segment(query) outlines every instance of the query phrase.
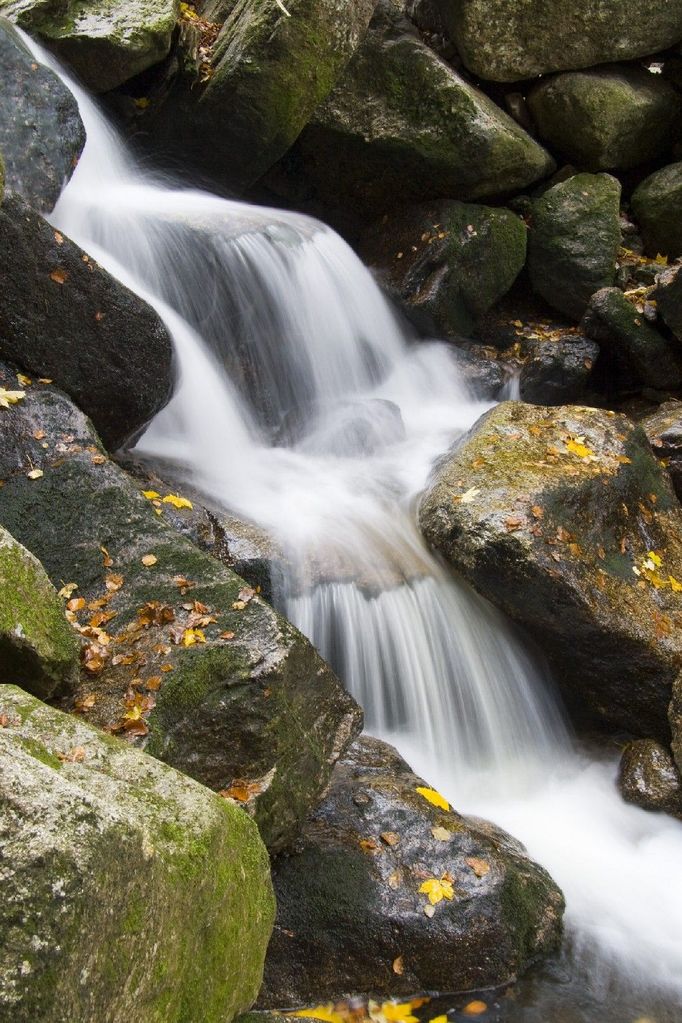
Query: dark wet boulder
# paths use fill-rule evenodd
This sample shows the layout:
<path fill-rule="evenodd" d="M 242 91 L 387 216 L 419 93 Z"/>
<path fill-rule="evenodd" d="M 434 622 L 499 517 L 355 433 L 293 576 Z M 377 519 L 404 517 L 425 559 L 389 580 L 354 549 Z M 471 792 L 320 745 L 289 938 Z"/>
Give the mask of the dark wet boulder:
<path fill-rule="evenodd" d="M 449 352 L 451 358 L 457 368 L 459 375 L 467 390 L 473 397 L 483 400 L 497 398 L 514 373 L 515 367 L 504 359 L 496 349 L 473 343 L 451 345 Z"/>
<path fill-rule="evenodd" d="M 67 621 L 62 603 L 39 561 L 0 526 L 0 681 L 16 683 L 43 699 L 49 697 L 58 689 L 75 682 L 79 659 L 79 646 L 76 634 Z"/>
<path fill-rule="evenodd" d="M 92 419 L 108 449 L 114 449 L 140 430 L 169 399 L 173 380 L 171 339 L 156 312 L 32 210 L 17 194 L 6 198 L 0 210 L 0 250 L 5 254 L 0 264 L 0 357 L 15 362 L 31 374 L 55 380 Z"/>
<path fill-rule="evenodd" d="M 634 215 L 641 230 L 647 253 L 652 256 L 659 254 L 666 255 L 672 259 L 682 256 L 682 162 L 671 164 L 647 177 L 634 191 L 631 202 Z"/>
<path fill-rule="evenodd" d="M 573 403 L 585 397 L 594 386 L 594 370 L 600 351 L 598 344 L 577 330 L 569 328 L 559 328 L 523 338 L 519 343 L 522 360 L 519 376 L 519 393 L 522 400 L 532 404 L 552 406 Z"/>
<path fill-rule="evenodd" d="M 85 143 L 85 132 L 75 99 L 55 73 L 35 61 L 11 26 L 0 18 L 0 86 L 3 98 L 0 107 L 0 150 L 4 157 L 7 188 L 20 193 L 37 210 L 46 214 L 53 208 L 65 183 L 71 176 Z"/>
<path fill-rule="evenodd" d="M 37 384 L 27 390 L 26 398 L 0 416 L 0 522 L 39 557 L 53 582 L 71 592 L 68 614 L 84 640 L 81 678 L 72 695 L 62 702 L 64 709 L 83 713 L 90 722 L 119 734 L 211 788 L 225 791 L 253 814 L 270 848 L 286 845 L 325 788 L 335 760 L 361 727 L 361 711 L 306 639 L 228 567 L 196 547 L 157 516 L 153 500 L 184 506 L 183 493 L 145 493 L 104 453 L 88 420 L 54 387 Z"/>
<path fill-rule="evenodd" d="M 640 739 L 627 744 L 621 757 L 618 782 L 621 793 L 626 802 L 632 803 L 646 810 L 665 812 L 682 818 L 682 782 L 669 749 L 654 740 Z"/>
<path fill-rule="evenodd" d="M 103 92 L 112 89 L 160 61 L 168 54 L 180 7 L 179 0 L 128 0 L 121 2 L 106 0 L 1 0 L 0 12 L 36 38 L 69 67 L 88 88 L 96 92 Z"/>
<path fill-rule="evenodd" d="M 619 218 L 620 185 L 616 179 L 608 175 L 578 174 L 551 187 L 532 204 L 532 218 L 528 244 L 528 265 L 531 284 L 535 292 L 557 310 L 576 320 L 582 316 L 593 292 L 615 283 L 616 258 L 621 238 Z"/>
<path fill-rule="evenodd" d="M 421 501 L 419 520 L 427 540 L 484 596 L 525 627 L 546 654 L 577 725 L 626 730 L 634 735 L 669 741 L 667 711 L 673 681 L 682 664 L 682 512 L 668 477 L 651 452 L 644 432 L 620 414 L 576 406 L 549 409 L 506 401 L 484 416 L 438 467 Z"/>
<path fill-rule="evenodd" d="M 294 849 L 272 864 L 279 913 L 268 953 L 259 1007 L 306 1004 L 363 991 L 396 996 L 423 990 L 452 991 L 503 984 L 559 944 L 563 897 L 547 873 L 527 857 L 522 846 L 508 835 L 483 822 L 462 816 L 410 769 L 391 745 L 363 736 L 336 766 L 326 798 L 308 821 Z"/>
<path fill-rule="evenodd" d="M 682 350 L 653 327 L 619 289 L 614 287 L 600 289 L 591 298 L 581 324 L 583 331 L 612 354 L 615 360 L 631 370 L 642 385 L 666 391 L 677 388 L 682 382 Z"/>
<path fill-rule="evenodd" d="M 450 201 L 413 207 L 379 221 L 363 235 L 359 254 L 376 272 L 380 282 L 419 328 L 435 336 L 469 335 L 476 323 L 511 287 L 525 263 L 526 251 L 526 226 L 519 216 L 506 209 Z"/>
<path fill-rule="evenodd" d="M 654 412 L 644 417 L 640 423 L 646 434 L 654 454 L 667 469 L 678 497 L 682 501 L 682 401 L 670 401 L 664 403 Z"/>
<path fill-rule="evenodd" d="M 275 909 L 267 853 L 253 823 L 245 813 L 183 775 L 76 718 L 58 712 L 11 685 L 0 685 L 0 877 L 4 894 L 0 907 L 0 1016 L 15 1023 L 108 1019 L 147 1023 L 153 1019 L 174 1023 L 200 1018 L 207 1023 L 227 1023 L 251 1005 L 258 991 Z"/>
<path fill-rule="evenodd" d="M 505 82 L 526 79 L 553 71 L 589 67 L 596 64 L 647 56 L 674 45 L 682 38 L 682 9 L 668 0 L 634 0 L 625 6 L 620 0 L 576 0 L 569 4 L 556 0 L 459 0 L 433 0 L 467 67 L 480 77 Z"/>
<path fill-rule="evenodd" d="M 661 271 L 656 278 L 656 287 L 652 296 L 655 301 L 658 314 L 677 340 L 682 343 L 682 265 L 676 265 Z"/>
<path fill-rule="evenodd" d="M 678 92 L 660 76 L 635 66 L 614 66 L 609 68 L 570 72 L 541 80 L 529 93 L 528 104 L 542 141 L 560 153 L 569 162 L 588 171 L 627 169 L 663 156 L 670 151 L 681 130 L 682 100 Z"/>

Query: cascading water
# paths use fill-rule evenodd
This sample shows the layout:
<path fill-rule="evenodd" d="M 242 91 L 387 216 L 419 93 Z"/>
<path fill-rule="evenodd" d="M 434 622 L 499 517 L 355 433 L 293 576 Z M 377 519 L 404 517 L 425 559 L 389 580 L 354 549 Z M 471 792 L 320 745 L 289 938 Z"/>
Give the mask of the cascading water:
<path fill-rule="evenodd" d="M 78 98 L 89 139 L 85 153 L 51 220 L 157 308 L 175 339 L 180 379 L 170 405 L 156 417 L 137 446 L 138 454 L 161 461 L 226 508 L 263 526 L 276 536 L 295 568 L 281 580 L 277 598 L 285 611 L 326 655 L 366 709 L 368 729 L 398 744 L 412 764 L 445 792 L 458 809 L 488 816 L 525 841 L 532 855 L 546 865 L 567 894 L 569 937 L 565 957 L 505 1019 L 577 1021 L 624 1020 L 655 1013 L 657 1023 L 679 1019 L 675 1007 L 682 995 L 682 826 L 623 804 L 614 787 L 615 762 L 590 760 L 572 750 L 548 680 L 500 615 L 450 576 L 426 549 L 414 525 L 414 505 L 434 461 L 486 408 L 466 395 L 444 344 L 411 343 L 365 269 L 341 239 L 311 218 L 231 202 L 143 177 L 88 98 L 58 69 Z M 34 46 L 37 59 L 52 61 Z"/>

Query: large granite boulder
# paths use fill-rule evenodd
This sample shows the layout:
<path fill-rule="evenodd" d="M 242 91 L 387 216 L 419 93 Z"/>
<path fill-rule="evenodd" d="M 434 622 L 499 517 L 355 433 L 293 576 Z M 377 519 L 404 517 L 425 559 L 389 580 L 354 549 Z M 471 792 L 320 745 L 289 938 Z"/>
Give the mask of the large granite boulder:
<path fill-rule="evenodd" d="M 153 500 L 183 505 L 183 494 L 148 491 L 145 496 L 127 475 L 105 455 L 88 420 L 53 386 L 34 385 L 23 400 L 0 416 L 0 522 L 41 559 L 50 578 L 68 594 L 67 611 L 84 640 L 81 680 L 62 705 L 102 728 L 123 735 L 171 765 L 243 804 L 254 816 L 269 847 L 277 849 L 289 841 L 326 786 L 334 762 L 361 727 L 361 711 L 306 639 L 236 574 L 176 532 L 157 515 Z"/>
<path fill-rule="evenodd" d="M 655 172 L 645 179 L 635 190 L 632 196 L 632 208 L 643 237 L 646 252 L 653 257 L 659 254 L 666 255 L 672 259 L 682 256 L 682 161 L 669 165 Z"/>
<path fill-rule="evenodd" d="M 53 72 L 35 61 L 10 24 L 0 17 L 0 83 L 3 99 L 0 109 L 0 150 L 4 156 L 7 187 L 22 194 L 33 207 L 43 213 L 49 212 L 55 204 L 66 181 L 70 178 L 85 143 L 85 132 L 74 97 Z"/>
<path fill-rule="evenodd" d="M 426 538 L 478 591 L 524 626 L 545 651 L 575 721 L 582 726 L 627 730 L 634 735 L 669 741 L 667 713 L 673 681 L 682 664 L 682 511 L 666 474 L 652 455 L 645 434 L 622 415 L 578 406 L 549 409 L 506 401 L 484 416 L 440 465 L 422 499 L 419 517 Z"/>
<path fill-rule="evenodd" d="M 625 747 L 620 761 L 618 782 L 621 793 L 625 801 L 650 811 L 667 813 L 682 818 L 682 781 L 669 749 L 654 740 L 642 739 L 628 743 Z"/>
<path fill-rule="evenodd" d="M 656 411 L 649 414 L 642 419 L 640 424 L 646 434 L 655 456 L 660 460 L 669 473 L 678 498 L 682 501 L 682 401 L 666 401 Z"/>
<path fill-rule="evenodd" d="M 626 5 L 620 0 L 575 0 L 570 4 L 554 0 L 433 0 L 467 67 L 482 78 L 508 82 L 530 78 L 553 71 L 581 68 L 603 63 L 647 56 L 672 46 L 682 38 L 682 8 L 668 0 L 634 0 Z"/>
<path fill-rule="evenodd" d="M 273 876 L 278 906 L 277 921 L 268 953 L 259 1007 L 308 1004 L 366 991 L 394 997 L 423 990 L 455 991 L 503 984 L 559 944 L 563 897 L 547 873 L 528 858 L 518 842 L 486 822 L 462 816 L 410 769 L 392 746 L 366 736 L 353 745 L 334 771 L 327 796 L 306 824 L 294 850 L 274 861 Z"/>
<path fill-rule="evenodd" d="M 260 985 L 264 957 L 275 911 L 267 853 L 253 823 L 244 812 L 179 773 L 76 718 L 62 714 L 12 686 L 1 685 L 0 692 L 0 879 L 4 893 L 0 908 L 0 1017 L 14 1023 L 69 1023 L 74 1020 L 185 1023 L 189 1020 L 226 1023 L 253 1003 Z"/>
<path fill-rule="evenodd" d="M 18 195 L 5 198 L 0 214 L 0 357 L 14 361 L 31 374 L 55 380 L 92 419 L 108 448 L 114 449 L 140 430 L 169 399 L 173 380 L 173 359 L 171 339 L 155 311 L 97 264 L 94 260 L 27 206 Z"/>
<path fill-rule="evenodd" d="M 127 0 L 123 2 L 108 0 L 0 0 L 0 12 L 44 44 L 80 78 L 88 88 L 96 92 L 103 92 L 112 89 L 160 61 L 168 54 L 180 7 L 179 0 Z"/>

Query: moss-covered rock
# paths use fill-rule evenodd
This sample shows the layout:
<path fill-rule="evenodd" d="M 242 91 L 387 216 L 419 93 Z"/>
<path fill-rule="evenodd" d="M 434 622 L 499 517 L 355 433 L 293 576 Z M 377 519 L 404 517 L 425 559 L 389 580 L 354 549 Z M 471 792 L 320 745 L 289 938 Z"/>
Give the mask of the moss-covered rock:
<path fill-rule="evenodd" d="M 523 848 L 508 835 L 449 809 L 433 805 L 416 790 L 428 787 L 387 743 L 363 736 L 337 765 L 324 801 L 308 822 L 294 852 L 272 864 L 278 907 L 277 921 L 266 962 L 264 985 L 258 1004 L 266 1007 L 305 1004 L 365 991 L 394 996 L 425 990 L 454 991 L 502 984 L 557 946 L 561 933 L 562 895 L 547 873 L 525 856 Z M 430 877 L 452 884 L 452 891 L 433 907 L 421 887 Z M 399 957 L 403 969 L 392 967 Z"/>
<path fill-rule="evenodd" d="M 47 214 L 56 203 L 65 182 L 70 178 L 85 143 L 85 132 L 75 99 L 55 73 L 36 62 L 11 25 L 0 17 L 0 89 L 2 96 L 0 107 L 0 149 L 4 154 L 7 186 L 23 195 L 34 208 Z"/>
<path fill-rule="evenodd" d="M 682 343 L 682 264 L 668 268 L 660 272 L 656 278 L 656 289 L 652 296 L 655 301 L 658 314 L 666 325 L 677 339 Z"/>
<path fill-rule="evenodd" d="M 527 628 L 548 657 L 569 708 L 579 725 L 629 730 L 633 735 L 669 741 L 667 713 L 672 683 L 682 664 L 682 511 L 667 476 L 652 455 L 645 434 L 622 415 L 578 406 L 548 409 L 506 401 L 482 418 L 437 470 L 420 504 L 420 523 L 428 541 L 486 597 Z"/>
<path fill-rule="evenodd" d="M 655 172 L 639 185 L 632 195 L 632 207 L 643 236 L 646 252 L 654 257 L 659 253 L 674 258 L 682 256 L 682 161 L 669 165 Z"/>
<path fill-rule="evenodd" d="M 589 171 L 627 169 L 664 155 L 670 151 L 681 130 L 682 100 L 676 90 L 660 76 L 637 67 L 616 66 L 607 68 L 564 73 L 539 82 L 529 94 L 528 104 L 542 140 L 570 162 Z"/>
<path fill-rule="evenodd" d="M 641 739 L 627 744 L 622 755 L 619 770 L 618 784 L 624 799 L 647 810 L 665 812 L 682 818 L 682 782 L 669 749 L 651 739 Z"/>
<path fill-rule="evenodd" d="M 241 810 L 163 764 L 80 721 L 47 707 L 13 686 L 0 686 L 0 848 L 0 878 L 4 892 L 0 912 L 0 1016 L 21 1023 L 110 1020 L 114 1023 L 227 1023 L 252 1004 L 260 985 L 264 957 L 275 911 L 267 852 L 251 819 Z"/>
<path fill-rule="evenodd" d="M 551 187 L 532 204 L 532 221 L 529 236 L 528 264 L 532 288 L 554 308 L 576 320 L 580 319 L 593 293 L 614 283 L 617 253 L 621 238 L 619 222 L 620 185 L 616 179 L 608 175 L 578 174 Z"/>
<path fill-rule="evenodd" d="M 664 403 L 654 412 L 644 417 L 640 423 L 646 434 L 653 452 L 667 470 L 679 499 L 682 500 L 682 401 L 669 401 Z"/>
<path fill-rule="evenodd" d="M 31 209 L 17 194 L 7 197 L 0 210 L 0 251 L 6 254 L 0 263 L 0 355 L 39 377 L 54 379 L 91 416 L 105 443 L 112 450 L 139 431 L 169 399 L 173 380 L 173 355 L 170 337 L 155 311 Z"/>
<path fill-rule="evenodd" d="M 360 251 L 363 259 L 378 272 L 382 282 L 401 303 L 410 317 L 423 329 L 439 336 L 471 334 L 477 320 L 508 291 L 524 265 L 526 252 L 526 226 L 520 218 L 509 210 L 454 202 L 434 204 L 409 208 L 387 219 L 382 219 L 363 236 Z"/>
<path fill-rule="evenodd" d="M 35 385 L 21 402 L 0 416 L 0 477 L 6 481 L 0 492 L 0 521 L 40 557 L 51 579 L 59 584 L 77 583 L 71 614 L 86 642 L 81 680 L 63 707 L 81 712 L 100 727 L 116 731 L 213 789 L 229 790 L 253 813 L 268 845 L 276 849 L 289 841 L 324 789 L 335 760 L 361 727 L 361 711 L 305 638 L 226 566 L 203 552 L 165 523 L 131 479 L 106 457 L 89 422 L 54 387 Z M 42 478 L 27 478 L 28 467 L 43 469 Z"/>
<path fill-rule="evenodd" d="M 582 321 L 582 327 L 588 336 L 593 338 L 610 351 L 617 360 L 624 361 L 641 384 L 663 390 L 676 389 L 682 382 L 682 352 L 677 344 L 668 340 L 645 320 L 643 316 L 618 288 L 602 288 L 592 296 Z"/>
<path fill-rule="evenodd" d="M 673 45 L 682 38 L 682 9 L 668 0 L 634 0 L 626 5 L 620 0 L 574 0 L 570 4 L 554 0 L 433 0 L 467 67 L 482 78 L 505 82 L 520 80 L 553 71 L 587 67 L 597 64 L 650 55 Z"/>
<path fill-rule="evenodd" d="M 470 84 L 424 44 L 415 27 L 403 15 L 403 0 L 381 0 L 365 39 L 327 100 L 320 106 L 280 169 L 280 176 L 267 179 L 273 188 L 282 188 L 288 173 L 299 191 L 304 181 L 312 197 L 332 206 L 338 201 L 374 213 L 435 197 L 469 200 L 512 193 L 549 174 L 555 165 L 548 153 L 484 94 Z"/>
<path fill-rule="evenodd" d="M 168 54 L 179 11 L 179 0 L 66 0 L 0 0 L 0 12 L 48 47 L 77 74 L 92 91 L 103 92 L 112 89 L 161 60 Z"/>
<path fill-rule="evenodd" d="M 15 683 L 43 699 L 51 696 L 57 688 L 75 682 L 78 667 L 79 649 L 76 634 L 66 620 L 63 605 L 39 561 L 0 526 L 0 681 Z"/>

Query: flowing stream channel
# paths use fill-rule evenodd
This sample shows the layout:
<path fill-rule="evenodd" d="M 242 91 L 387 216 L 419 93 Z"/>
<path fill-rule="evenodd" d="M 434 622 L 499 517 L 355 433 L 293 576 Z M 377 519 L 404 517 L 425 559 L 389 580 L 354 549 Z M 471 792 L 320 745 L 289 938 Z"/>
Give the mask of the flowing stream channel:
<path fill-rule="evenodd" d="M 96 107 L 47 55 L 27 41 L 38 59 L 52 66 L 76 95 L 87 132 L 87 147 L 50 220 L 158 310 L 173 337 L 179 378 L 171 403 L 151 423 L 134 450 L 232 512 L 268 530 L 285 555 L 275 591 L 279 607 L 317 646 L 365 709 L 367 730 L 396 744 L 414 768 L 444 793 L 458 810 L 488 817 L 523 841 L 563 889 L 567 899 L 566 938 L 561 956 L 519 984 L 513 998 L 500 999 L 486 1019 L 535 1023 L 673 1023 L 682 1020 L 682 824 L 623 804 L 615 788 L 616 758 L 581 751 L 573 741 L 544 665 L 524 645 L 504 618 L 449 573 L 426 548 L 415 526 L 416 503 L 435 460 L 486 410 L 462 385 L 446 344 L 411 338 L 351 249 L 325 225 L 302 215 L 255 207 L 176 187 L 141 170 Z"/>

